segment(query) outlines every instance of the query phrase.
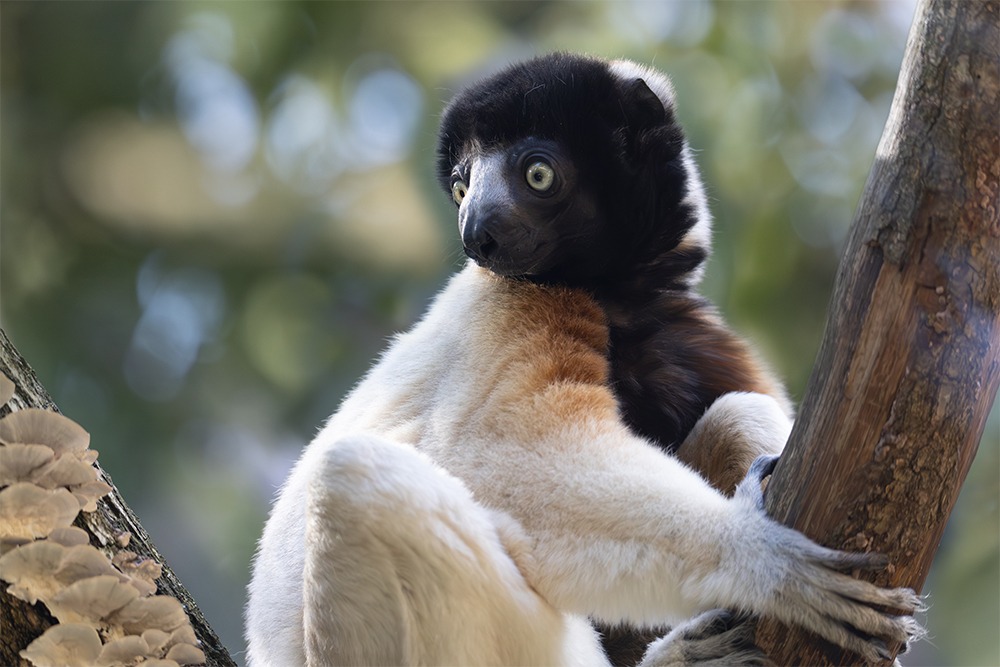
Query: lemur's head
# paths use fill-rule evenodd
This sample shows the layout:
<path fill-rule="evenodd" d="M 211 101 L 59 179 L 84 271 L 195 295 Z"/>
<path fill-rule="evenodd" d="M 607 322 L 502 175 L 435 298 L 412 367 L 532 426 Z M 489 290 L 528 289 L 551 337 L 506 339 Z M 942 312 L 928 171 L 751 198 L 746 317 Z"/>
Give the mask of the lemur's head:
<path fill-rule="evenodd" d="M 709 217 L 697 171 L 675 116 L 672 84 L 663 74 L 628 61 L 606 61 L 558 52 L 516 64 L 459 92 L 443 113 L 438 149 L 438 180 L 459 207 L 459 225 L 466 254 L 482 266 L 502 275 L 575 285 L 597 286 L 610 281 L 653 279 L 662 286 L 695 282 L 708 249 Z"/>

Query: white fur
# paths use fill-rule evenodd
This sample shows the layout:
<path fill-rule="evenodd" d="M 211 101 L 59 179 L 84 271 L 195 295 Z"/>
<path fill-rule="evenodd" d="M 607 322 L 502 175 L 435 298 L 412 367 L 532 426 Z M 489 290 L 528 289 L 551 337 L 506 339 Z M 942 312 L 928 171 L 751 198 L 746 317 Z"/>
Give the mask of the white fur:
<path fill-rule="evenodd" d="M 636 79 L 643 79 L 652 92 L 659 98 L 665 108 L 674 110 L 676 95 L 672 84 L 667 76 L 651 67 L 625 59 L 620 59 L 609 62 L 609 68 L 614 76 L 623 81 L 630 81 Z"/>
<path fill-rule="evenodd" d="M 464 665 L 490 663 L 521 665 L 553 665 L 559 663 L 563 647 L 583 650 L 589 643 L 593 657 L 601 654 L 587 623 L 561 615 L 530 588 L 509 553 L 503 539 L 516 541 L 520 536 L 502 534 L 503 519 L 476 503 L 466 487 L 414 449 L 372 435 L 343 438 L 336 447 L 326 450 L 307 494 L 306 560 L 304 580 L 318 584 L 304 589 L 307 654 L 335 664 L 397 664 Z"/>
<path fill-rule="evenodd" d="M 621 424 L 608 389 L 597 383 L 545 380 L 554 363 L 571 363 L 556 346 L 538 361 L 532 336 L 551 313 L 539 308 L 534 322 L 519 305 L 513 285 L 471 265 L 453 279 L 415 329 L 399 337 L 311 443 L 279 495 L 261 540 L 250 589 L 247 622 L 250 665 L 418 664 L 606 664 L 595 634 L 581 616 L 642 624 L 671 622 L 717 606 L 750 609 L 809 626 L 848 642 L 813 617 L 818 615 L 839 629 L 845 620 L 871 631 L 874 616 L 884 626 L 884 616 L 838 596 L 850 589 L 852 598 L 885 605 L 909 600 L 828 570 L 837 555 L 768 520 L 760 508 L 760 484 L 745 481 L 732 499 L 723 496 L 687 467 L 631 433 Z M 646 661 L 657 664 L 655 650 Z"/>
<path fill-rule="evenodd" d="M 682 155 L 687 179 L 687 189 L 681 204 L 689 206 L 694 210 L 697 221 L 687 232 L 679 243 L 679 248 L 700 248 L 708 252 L 711 248 L 711 230 L 712 217 L 709 209 L 705 192 L 690 146 L 685 143 Z M 700 283 L 704 275 L 705 263 L 703 262 L 687 276 L 685 282 L 690 286 L 694 286 Z"/>
<path fill-rule="evenodd" d="M 731 392 L 719 397 L 696 424 L 676 452 L 677 457 L 696 469 L 727 495 L 732 493 L 743 478 L 755 458 L 760 455 L 779 455 L 791 431 L 790 407 L 770 395 L 747 392 Z"/>
<path fill-rule="evenodd" d="M 527 559 L 530 548 L 517 521 L 477 504 L 464 484 L 404 442 L 439 450 L 469 444 L 468 455 L 489 443 L 462 442 L 462 423 L 477 376 L 473 361 L 481 340 L 469 340 L 462 322 L 473 316 L 484 273 L 471 266 L 455 279 L 420 325 L 397 340 L 382 360 L 352 393 L 306 451 L 282 489 L 263 534 L 254 567 L 247 615 L 249 665 L 473 664 L 606 665 L 595 631 L 585 619 L 556 610 L 530 586 L 520 570 L 530 567 L 526 559 L 516 564 L 511 554 Z"/>

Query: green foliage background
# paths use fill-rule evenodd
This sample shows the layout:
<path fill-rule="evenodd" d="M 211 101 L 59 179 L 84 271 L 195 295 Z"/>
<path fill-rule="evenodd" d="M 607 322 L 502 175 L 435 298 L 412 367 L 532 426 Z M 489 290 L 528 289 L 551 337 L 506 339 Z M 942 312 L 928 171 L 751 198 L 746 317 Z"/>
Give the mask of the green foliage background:
<path fill-rule="evenodd" d="M 249 564 L 271 497 L 301 449 L 394 332 L 407 328 L 461 258 L 452 208 L 432 177 L 436 117 L 454 89 L 505 62 L 560 48 L 651 63 L 671 74 L 678 92 L 679 114 L 698 153 L 715 215 L 715 250 L 705 287 L 738 329 L 756 340 L 800 397 L 817 348 L 839 253 L 889 108 L 913 6 L 908 0 L 784 2 L 134 2 L 4 2 L 0 11 L 0 321 L 65 412 L 89 429 L 104 466 L 237 659 L 242 660 L 241 611 Z M 930 642 L 919 647 L 906 664 L 1000 664 L 999 439 L 996 409 L 930 580 Z"/>

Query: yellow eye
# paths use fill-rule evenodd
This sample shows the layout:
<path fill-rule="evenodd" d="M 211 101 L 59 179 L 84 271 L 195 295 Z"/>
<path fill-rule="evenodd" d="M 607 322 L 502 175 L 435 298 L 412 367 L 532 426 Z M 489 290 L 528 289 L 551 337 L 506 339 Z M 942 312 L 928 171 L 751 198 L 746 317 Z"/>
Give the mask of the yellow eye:
<path fill-rule="evenodd" d="M 452 186 L 452 196 L 456 204 L 461 204 L 467 193 L 468 189 L 466 184 L 462 181 L 456 181 Z"/>
<path fill-rule="evenodd" d="M 554 172 L 551 166 L 544 162 L 538 161 L 529 165 L 526 171 L 526 179 L 529 186 L 536 191 L 543 192 L 548 190 L 552 185 L 554 181 Z"/>

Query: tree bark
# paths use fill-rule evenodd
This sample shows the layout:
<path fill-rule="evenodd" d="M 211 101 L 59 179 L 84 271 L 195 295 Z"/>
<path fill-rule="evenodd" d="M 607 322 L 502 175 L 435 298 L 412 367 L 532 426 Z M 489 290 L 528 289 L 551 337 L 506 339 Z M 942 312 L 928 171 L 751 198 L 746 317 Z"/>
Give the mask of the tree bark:
<path fill-rule="evenodd" d="M 206 664 L 212 667 L 235 667 L 235 663 L 207 622 L 191 596 L 166 564 L 134 514 L 121 497 L 108 475 L 96 463 L 102 480 L 112 487 L 112 492 L 99 501 L 97 511 L 91 513 L 81 512 L 74 524 L 90 533 L 91 543 L 109 555 L 124 550 L 117 539 L 126 532 L 131 536 L 126 549 L 162 565 L 162 575 L 157 581 L 158 593 L 176 597 L 185 608 L 206 657 Z M 55 622 L 42 604 L 31 605 L 8 594 L 5 585 L 0 584 L 0 665 L 31 665 L 19 656 L 19 652 Z M 10 403 L 20 408 L 39 408 L 59 411 L 28 365 L 16 350 L 4 331 L 0 328 L 0 370 L 16 384 L 16 392 Z M 12 411 L 8 405 L 0 406 L 0 416 Z"/>
<path fill-rule="evenodd" d="M 870 576 L 880 584 L 921 589 L 948 518 L 978 446 L 1000 379 L 1000 225 L 998 210 L 1000 163 L 997 112 L 1000 107 L 1000 7 L 996 1 L 924 0 L 917 9 L 890 115 L 840 264 L 824 337 L 793 433 L 767 489 L 767 509 L 773 517 L 829 547 L 885 553 L 892 563 L 886 571 Z M 757 642 L 777 664 L 841 665 L 861 663 L 859 658 L 766 618 L 758 626 Z"/>

